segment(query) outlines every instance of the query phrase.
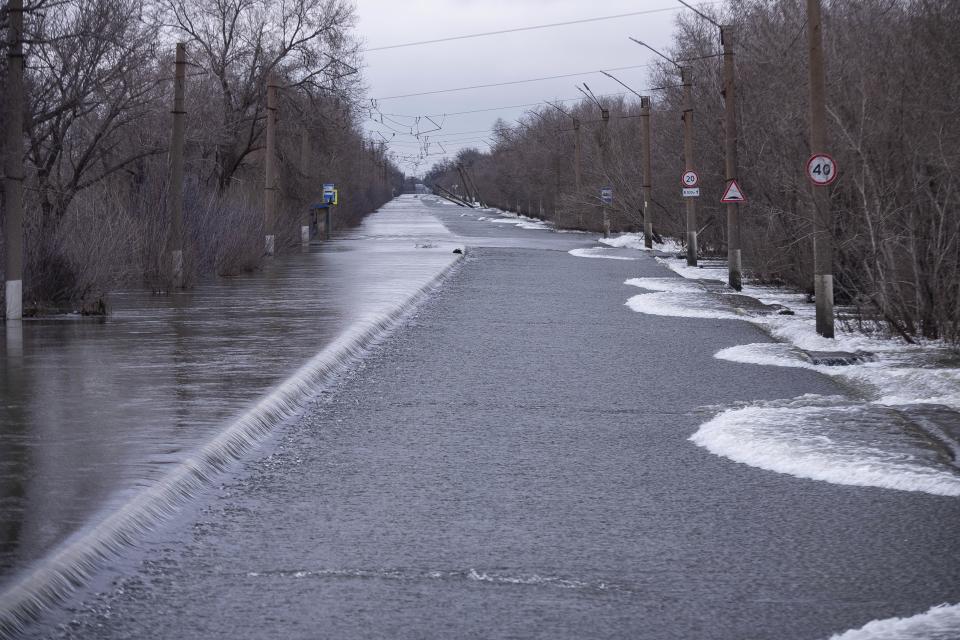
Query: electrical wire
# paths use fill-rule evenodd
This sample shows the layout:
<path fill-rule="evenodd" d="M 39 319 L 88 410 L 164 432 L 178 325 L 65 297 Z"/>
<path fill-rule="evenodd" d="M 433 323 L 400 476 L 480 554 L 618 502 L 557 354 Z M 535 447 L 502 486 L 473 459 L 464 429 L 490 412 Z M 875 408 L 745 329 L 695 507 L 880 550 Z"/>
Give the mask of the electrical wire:
<path fill-rule="evenodd" d="M 511 81 L 437 90 L 375 98 L 370 100 L 375 103 L 387 100 L 428 95 L 432 95 L 484 88 L 488 88 L 520 84 L 541 81 L 566 78 L 594 74 L 603 73 L 603 69 L 587 71 Z M 652 65 L 648 63 L 645 64 L 608 68 L 607 71 L 618 71 L 651 67 Z"/>
<path fill-rule="evenodd" d="M 620 14 L 581 19 L 538 25 L 525 26 L 471 34 L 466 34 L 434 39 L 367 48 L 363 52 L 369 52 L 416 46 L 496 35 L 559 27 L 624 18 L 628 17 L 681 10 L 681 7 L 666 7 L 662 8 L 631 12 Z M 719 4 L 721 0 L 714 0 L 703 4 Z"/>

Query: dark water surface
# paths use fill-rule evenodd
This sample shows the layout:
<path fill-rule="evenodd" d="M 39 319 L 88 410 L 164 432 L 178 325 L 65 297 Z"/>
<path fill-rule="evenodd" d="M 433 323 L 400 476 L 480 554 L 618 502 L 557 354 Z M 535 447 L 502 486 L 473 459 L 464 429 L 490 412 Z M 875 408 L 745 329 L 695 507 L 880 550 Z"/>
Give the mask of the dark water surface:
<path fill-rule="evenodd" d="M 0 350 L 0 589 L 18 572 L 85 527 L 126 503 L 141 490 L 162 481 L 168 472 L 229 425 L 232 420 L 348 329 L 375 322 L 386 312 L 397 308 L 453 262 L 456 239 L 412 198 L 392 202 L 346 236 L 300 254 L 277 256 L 258 273 L 204 283 L 193 290 L 162 297 L 136 291 L 112 296 L 112 314 L 104 320 L 56 319 L 25 321 L 20 332 L 11 324 Z"/>

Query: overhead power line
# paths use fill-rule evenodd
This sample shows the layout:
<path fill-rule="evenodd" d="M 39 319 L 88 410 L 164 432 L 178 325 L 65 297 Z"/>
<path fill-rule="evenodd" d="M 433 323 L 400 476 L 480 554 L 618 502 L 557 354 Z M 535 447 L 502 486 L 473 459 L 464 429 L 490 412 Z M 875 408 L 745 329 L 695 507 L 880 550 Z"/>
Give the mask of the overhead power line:
<path fill-rule="evenodd" d="M 494 111 L 498 111 L 517 108 L 525 108 L 534 107 L 546 104 L 550 104 L 550 101 L 540 101 L 540 102 L 492 107 L 458 112 L 428 114 L 432 117 L 447 117 Z M 552 102 L 578 102 L 584 99 L 581 97 L 575 97 L 573 98 L 557 99 Z M 626 91 L 617 93 L 610 93 L 598 95 L 599 98 L 610 97 L 617 97 L 626 95 Z M 403 114 L 388 113 L 383 115 L 391 115 L 397 117 L 402 117 L 415 118 L 421 116 L 414 116 Z"/>
<path fill-rule="evenodd" d="M 375 98 L 370 100 L 377 102 L 394 99 L 454 92 L 476 89 L 513 85 L 533 82 L 582 76 L 592 74 L 603 73 L 603 70 L 591 70 L 581 72 L 564 74 L 519 80 L 462 87 L 445 89 Z M 649 67 L 652 65 L 648 64 L 641 64 L 620 67 L 608 68 L 607 71 L 618 71 Z"/>
<path fill-rule="evenodd" d="M 631 12 L 620 14 L 580 19 L 546 24 L 525 26 L 471 34 L 466 34 L 434 39 L 367 48 L 364 52 L 369 52 L 416 46 L 496 35 L 566 26 L 617 19 L 628 17 L 658 13 L 676 11 L 680 10 L 680 7 L 666 7 L 662 8 Z M 718 0 L 702 4 L 719 4 Z"/>

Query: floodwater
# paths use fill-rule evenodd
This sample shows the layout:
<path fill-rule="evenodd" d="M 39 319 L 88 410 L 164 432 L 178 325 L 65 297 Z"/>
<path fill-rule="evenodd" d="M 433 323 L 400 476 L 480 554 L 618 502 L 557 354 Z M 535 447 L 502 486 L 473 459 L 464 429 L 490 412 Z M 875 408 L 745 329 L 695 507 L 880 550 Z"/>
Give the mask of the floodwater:
<path fill-rule="evenodd" d="M 364 328 L 379 327 L 456 261 L 456 239 L 412 197 L 393 201 L 343 238 L 271 260 L 259 273 L 205 283 L 193 290 L 162 297 L 136 291 L 112 297 L 112 313 L 105 319 L 63 318 L 25 321 L 21 327 L 7 326 L 0 358 L 0 593 L 37 561 L 82 536 L 147 491 L 157 491 L 174 471 L 240 420 L 259 419 L 259 431 L 233 435 L 222 447 L 243 449 L 243 439 L 269 431 L 268 418 L 282 417 L 310 395 L 302 380 L 282 398 L 282 407 L 263 406 L 271 391 L 294 374 L 309 374 L 299 369 L 325 349 L 336 361 L 338 345 Z"/>

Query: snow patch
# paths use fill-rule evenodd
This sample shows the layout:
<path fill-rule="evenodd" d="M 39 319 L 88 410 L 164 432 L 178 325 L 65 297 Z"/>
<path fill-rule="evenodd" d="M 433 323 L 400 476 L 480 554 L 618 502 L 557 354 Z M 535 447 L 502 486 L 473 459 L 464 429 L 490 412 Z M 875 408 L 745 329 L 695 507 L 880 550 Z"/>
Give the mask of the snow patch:
<path fill-rule="evenodd" d="M 672 238 L 664 238 L 662 243 L 654 242 L 652 249 L 645 248 L 645 238 L 643 233 L 625 233 L 618 236 L 609 238 L 603 238 L 598 241 L 610 247 L 640 250 L 650 250 L 668 253 L 675 253 L 683 250 L 682 245 L 676 240 Z"/>
<path fill-rule="evenodd" d="M 573 256 L 585 258 L 601 258 L 606 259 L 631 261 L 637 259 L 632 257 L 619 255 L 612 255 L 608 253 L 608 249 L 601 247 L 595 247 L 591 248 L 581 248 L 570 250 L 568 253 Z"/>
<path fill-rule="evenodd" d="M 485 216 L 478 218 L 478 220 L 498 224 L 511 224 L 523 229 L 536 230 L 553 230 L 553 225 L 545 221 L 521 215 L 501 211 L 496 209 L 487 208 L 482 210 L 500 214 L 496 217 L 490 216 Z"/>
<path fill-rule="evenodd" d="M 696 284 L 677 277 L 657 278 L 644 277 L 627 279 L 625 284 L 649 290 L 653 292 L 633 296 L 624 303 L 634 311 L 650 315 L 693 318 L 732 320 L 741 320 L 745 319 L 720 303 L 707 297 L 703 289 Z"/>
<path fill-rule="evenodd" d="M 791 400 L 770 401 L 724 411 L 700 427 L 689 440 L 715 454 L 751 466 L 797 477 L 846 485 L 913 491 L 952 497 L 960 496 L 960 475 L 937 463 L 935 451 L 927 447 L 919 435 L 909 437 L 889 409 L 834 396 L 805 395 Z"/>

